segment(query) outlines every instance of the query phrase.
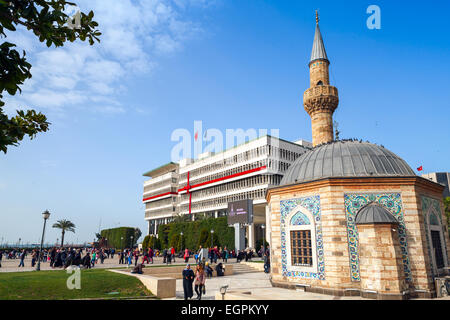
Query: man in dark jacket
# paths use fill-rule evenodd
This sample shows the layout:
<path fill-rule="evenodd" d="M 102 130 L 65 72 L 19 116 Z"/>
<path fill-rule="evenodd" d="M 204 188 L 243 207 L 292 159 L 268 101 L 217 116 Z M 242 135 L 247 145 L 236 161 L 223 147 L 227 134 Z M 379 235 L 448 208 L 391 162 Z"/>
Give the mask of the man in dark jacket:
<path fill-rule="evenodd" d="M 184 299 L 187 300 L 192 298 L 193 296 L 193 283 L 195 276 L 193 271 L 190 267 L 190 264 L 187 264 L 185 269 L 184 269 L 182 273 L 183 279 Z"/>

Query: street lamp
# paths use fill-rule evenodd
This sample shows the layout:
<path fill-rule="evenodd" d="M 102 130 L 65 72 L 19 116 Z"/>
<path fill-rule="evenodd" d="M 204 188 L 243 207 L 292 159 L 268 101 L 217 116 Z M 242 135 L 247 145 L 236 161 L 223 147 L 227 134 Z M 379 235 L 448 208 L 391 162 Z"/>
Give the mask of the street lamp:
<path fill-rule="evenodd" d="M 265 251 L 265 234 L 264 229 L 265 231 L 265 227 L 264 223 L 261 227 L 263 232 L 263 257 L 264 259 Z"/>
<path fill-rule="evenodd" d="M 50 213 L 47 209 L 46 211 L 42 213 L 44 221 L 43 231 L 41 239 L 40 252 L 39 250 L 38 263 L 36 269 L 36 271 L 40 271 L 40 265 L 42 252 L 43 248 L 43 244 L 45 232 L 46 222 L 48 218 L 49 220 Z"/>
<path fill-rule="evenodd" d="M 211 249 L 213 246 L 213 237 L 214 231 L 212 228 L 211 233 Z"/>
<path fill-rule="evenodd" d="M 183 243 L 182 239 L 183 235 L 183 232 L 180 232 L 181 240 L 181 250 L 185 249 L 183 247 Z"/>
<path fill-rule="evenodd" d="M 133 249 L 133 238 L 135 237 L 131 236 L 130 239 L 131 237 L 131 249 Z"/>

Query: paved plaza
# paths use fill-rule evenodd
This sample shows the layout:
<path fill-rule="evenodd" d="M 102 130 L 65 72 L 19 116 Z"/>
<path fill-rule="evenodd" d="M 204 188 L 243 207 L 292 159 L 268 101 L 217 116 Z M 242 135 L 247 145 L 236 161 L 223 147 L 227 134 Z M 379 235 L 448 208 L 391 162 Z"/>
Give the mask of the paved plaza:
<path fill-rule="evenodd" d="M 4 257 L 1 263 L 2 267 L 0 268 L 0 272 L 15 272 L 32 271 L 36 269 L 36 265 L 33 269 L 31 266 L 31 258 L 27 257 L 24 262 L 25 267 L 18 267 L 21 259 L 7 259 Z M 127 264 L 119 264 L 119 256 L 115 255 L 113 259 L 105 259 L 102 265 L 99 260 L 94 268 L 127 268 Z M 48 262 L 41 262 L 41 270 L 63 270 L 63 268 L 51 268 Z M 175 262 L 168 265 L 185 265 L 183 258 L 176 258 Z M 155 257 L 154 260 L 154 265 L 163 265 L 163 257 Z M 190 260 L 191 263 L 196 262 L 192 257 Z M 130 268 L 134 267 L 134 259 L 133 263 Z M 150 267 L 153 264 L 149 264 Z"/>
<path fill-rule="evenodd" d="M 221 286 L 228 285 L 227 292 L 232 293 L 237 292 L 241 295 L 246 296 L 250 299 L 267 300 L 367 300 L 360 297 L 342 297 L 306 292 L 287 289 L 272 287 L 270 281 L 270 275 L 263 272 L 255 272 L 241 273 L 230 276 L 210 278 L 206 280 L 206 294 L 202 296 L 202 300 L 215 300 Z M 31 258 L 25 259 L 25 267 L 18 268 L 19 259 L 3 259 L 0 272 L 23 272 L 36 270 L 31 265 Z M 105 259 L 102 265 L 99 261 L 94 267 L 107 269 L 118 268 L 124 268 L 124 265 L 118 263 L 119 259 L 117 255 L 112 259 Z M 176 298 L 172 298 L 167 300 L 183 300 L 184 296 L 182 283 L 182 279 L 176 279 Z M 51 268 L 48 262 L 41 263 L 41 270 L 62 270 L 62 268 Z M 154 259 L 154 265 L 164 265 L 162 256 Z M 179 258 L 171 265 L 185 265 L 183 259 Z M 236 264 L 236 259 L 229 259 L 228 264 Z M 434 299 L 435 300 L 450 300 L 450 297 Z M 195 262 L 194 259 L 190 259 L 190 263 Z M 194 299 L 197 294 L 194 293 Z M 417 301 L 422 299 L 413 299 Z"/>

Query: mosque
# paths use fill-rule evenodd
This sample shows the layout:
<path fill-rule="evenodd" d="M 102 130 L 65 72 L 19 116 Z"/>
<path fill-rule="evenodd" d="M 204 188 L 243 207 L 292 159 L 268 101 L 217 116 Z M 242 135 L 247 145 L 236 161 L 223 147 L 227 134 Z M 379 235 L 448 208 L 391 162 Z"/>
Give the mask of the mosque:
<path fill-rule="evenodd" d="M 273 286 L 341 296 L 358 296 L 377 299 L 407 299 L 411 297 L 431 298 L 436 296 L 434 277 L 448 271 L 450 250 L 450 244 L 443 202 L 443 186 L 416 175 L 407 163 L 397 155 L 381 146 L 366 142 L 350 140 L 334 140 L 333 127 L 333 114 L 339 103 L 338 91 L 329 81 L 329 62 L 319 27 L 318 15 L 310 63 L 310 88 L 305 91 L 303 98 L 304 109 L 311 116 L 313 148 L 300 156 L 289 168 L 279 185 L 268 190 L 266 196 L 269 209 L 266 220 L 271 239 L 271 281 Z"/>

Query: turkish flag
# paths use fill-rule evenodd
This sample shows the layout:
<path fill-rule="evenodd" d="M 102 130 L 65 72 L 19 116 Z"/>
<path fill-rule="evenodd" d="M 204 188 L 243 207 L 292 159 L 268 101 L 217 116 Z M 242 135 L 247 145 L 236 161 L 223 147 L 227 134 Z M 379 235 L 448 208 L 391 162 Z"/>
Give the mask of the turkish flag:
<path fill-rule="evenodd" d="M 423 166 L 421 166 L 417 168 L 417 171 L 423 171 Z"/>
<path fill-rule="evenodd" d="M 198 137 L 198 130 L 195 134 L 195 141 L 197 141 Z"/>

